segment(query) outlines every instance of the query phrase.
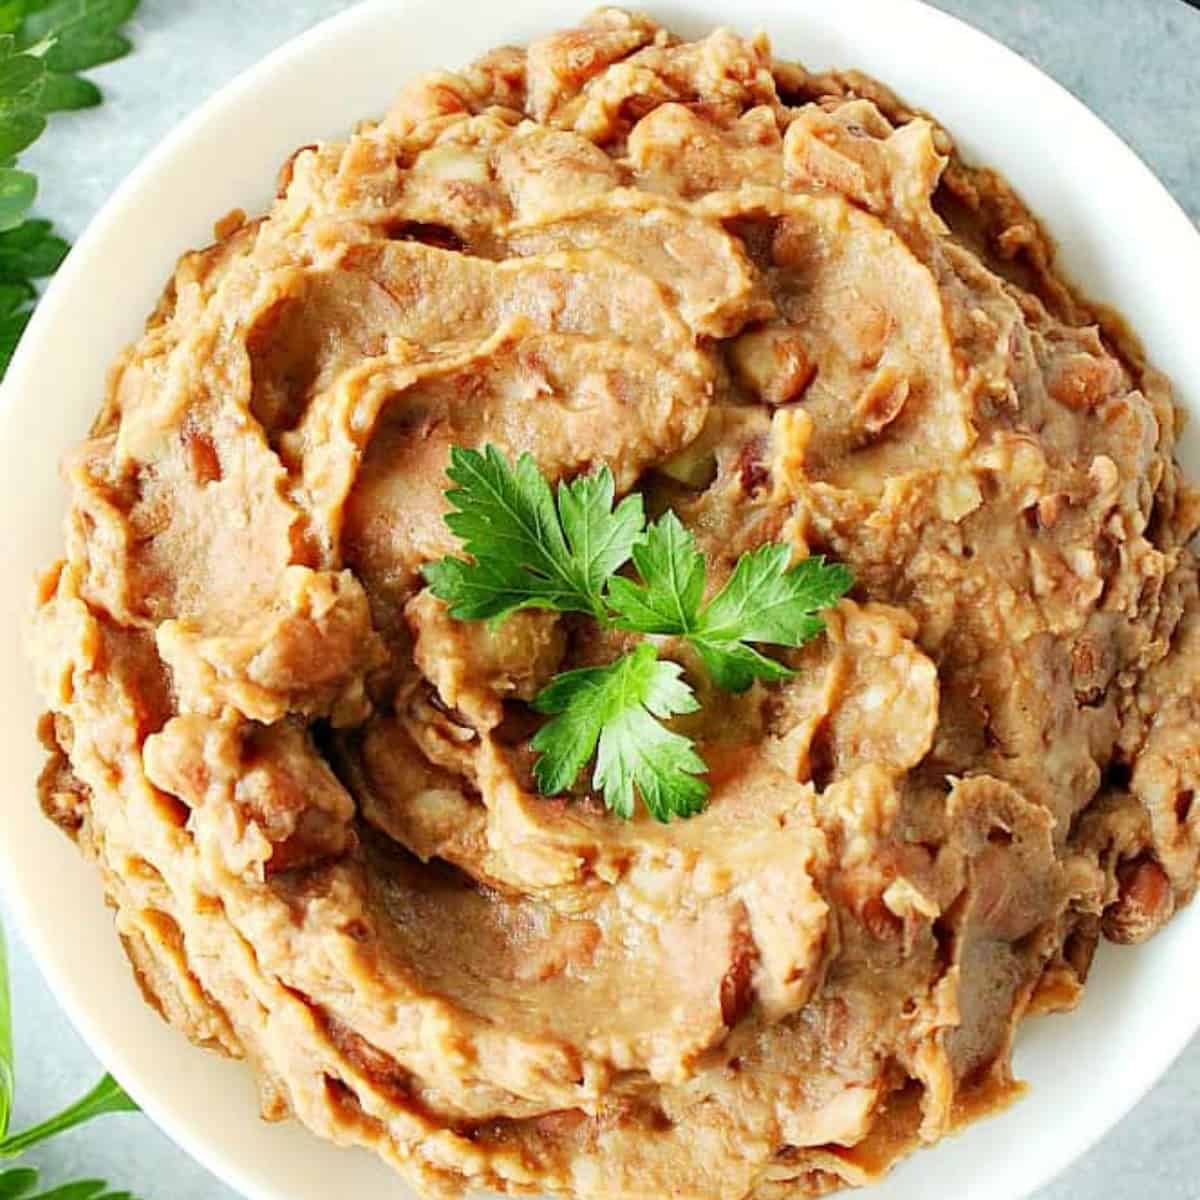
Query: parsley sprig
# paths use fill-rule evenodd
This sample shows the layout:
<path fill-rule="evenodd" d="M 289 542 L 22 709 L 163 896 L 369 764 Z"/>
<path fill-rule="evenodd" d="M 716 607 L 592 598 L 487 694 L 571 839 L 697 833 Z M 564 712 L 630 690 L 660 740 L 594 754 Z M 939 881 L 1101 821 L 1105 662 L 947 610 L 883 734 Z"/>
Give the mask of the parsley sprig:
<path fill-rule="evenodd" d="M 59 1113 L 32 1127 L 12 1135 L 8 1131 L 15 1080 L 10 994 L 4 937 L 0 930 L 0 1161 L 14 1158 L 49 1138 L 104 1114 L 137 1111 L 137 1106 L 112 1077 L 106 1074 L 86 1095 Z M 0 1171 L 0 1200 L 23 1198 L 27 1200 L 134 1200 L 129 1192 L 111 1192 L 107 1184 L 99 1180 L 81 1180 L 35 1194 L 39 1182 L 37 1170 L 26 1167 L 14 1167 Z"/>
<path fill-rule="evenodd" d="M 791 567 L 791 548 L 774 542 L 741 555 L 725 584 L 706 601 L 707 567 L 693 535 L 670 510 L 647 528 L 641 496 L 632 493 L 614 507 L 615 483 L 608 467 L 551 488 L 529 453 L 512 463 L 493 445 L 480 450 L 452 447 L 446 523 L 471 558 L 448 556 L 425 567 L 426 581 L 456 619 L 497 621 L 523 608 L 585 613 L 604 626 L 641 634 L 676 636 L 692 646 L 719 688 L 742 693 L 757 679 L 772 683 L 791 676 L 791 670 L 755 646 L 798 647 L 823 631 L 820 611 L 836 602 L 852 585 L 848 568 L 813 556 Z M 584 766 L 595 756 L 592 786 L 603 795 L 607 808 L 628 819 L 633 815 L 635 790 L 656 820 L 690 816 L 702 810 L 708 795 L 704 764 L 692 740 L 661 723 L 700 708 L 679 664 L 660 660 L 654 642 L 644 641 L 610 664 L 560 673 L 534 700 L 533 708 L 553 718 L 534 735 L 535 779 L 543 795 L 556 795 L 572 787 Z M 640 579 L 618 574 L 632 560 Z"/>
<path fill-rule="evenodd" d="M 139 0 L 0 0 L 0 376 L 4 373 L 32 312 L 38 294 L 36 281 L 53 274 L 67 252 L 68 244 L 54 233 L 49 222 L 28 216 L 37 194 L 37 177 L 17 166 L 17 158 L 46 130 L 48 114 L 94 106 L 101 102 L 101 93 L 94 83 L 77 73 L 127 55 L 132 46 L 120 30 L 137 9 Z"/>

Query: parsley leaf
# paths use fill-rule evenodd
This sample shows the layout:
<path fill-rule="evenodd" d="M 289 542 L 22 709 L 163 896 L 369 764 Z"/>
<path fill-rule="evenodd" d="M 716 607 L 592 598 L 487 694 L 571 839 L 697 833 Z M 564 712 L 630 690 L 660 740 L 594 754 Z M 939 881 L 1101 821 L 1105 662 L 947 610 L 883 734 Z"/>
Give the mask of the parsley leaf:
<path fill-rule="evenodd" d="M 522 454 L 513 466 L 496 447 L 488 444 L 482 452 L 453 446 L 447 474 L 456 487 L 445 494 L 454 509 L 444 519 L 473 561 L 449 556 L 427 566 L 424 573 L 433 593 L 448 603 L 451 616 L 464 620 L 499 619 L 519 609 L 533 607 L 586 613 L 606 621 L 603 593 L 610 576 L 627 561 L 645 523 L 641 496 L 628 496 L 614 509 L 615 483 L 608 467 L 558 486 L 556 499 L 531 454 Z"/>
<path fill-rule="evenodd" d="M 632 556 L 643 583 L 620 577 L 611 581 L 608 598 L 620 628 L 636 632 L 683 636 L 694 646 L 718 685 L 731 692 L 745 691 L 756 678 L 773 681 L 788 677 L 792 671 L 754 649 L 748 642 L 798 647 L 825 628 L 818 611 L 836 602 L 853 583 L 847 567 L 813 556 L 790 568 L 791 548 L 775 542 L 742 554 L 725 585 L 704 605 L 705 562 L 692 535 L 671 511 L 648 528 L 644 541 L 633 548 Z"/>
<path fill-rule="evenodd" d="M 796 648 L 816 636 L 825 628 L 818 611 L 832 605 L 848 591 L 853 581 L 849 571 L 843 564 L 827 563 L 822 556 L 809 557 L 789 569 L 791 550 L 783 544 L 767 544 L 741 556 L 725 585 L 702 610 L 700 627 L 690 638 L 718 685 L 733 692 L 745 691 L 755 678 L 775 680 L 787 677 L 793 672 L 749 647 L 748 641 Z"/>
<path fill-rule="evenodd" d="M 703 556 L 696 548 L 694 536 L 683 525 L 674 512 L 668 511 L 648 529 L 644 537 L 632 550 L 633 561 L 645 584 L 619 576 L 610 581 L 608 602 L 618 615 L 618 626 L 632 631 L 653 634 L 682 634 L 692 630 L 701 605 L 705 584 L 705 564 Z"/>
<path fill-rule="evenodd" d="M 534 701 L 535 710 L 556 716 L 535 735 L 531 745 L 540 755 L 533 770 L 541 793 L 552 796 L 571 786 L 587 761 L 596 754 L 593 787 L 603 792 L 606 807 L 627 819 L 633 816 L 635 789 L 654 818 L 664 823 L 674 816 L 687 817 L 703 809 L 709 788 L 701 777 L 706 769 L 691 740 L 666 728 L 656 719 L 696 711 L 698 704 L 677 663 L 658 660 L 654 645 L 644 641 L 628 654 L 606 666 L 569 671 L 556 676 Z"/>

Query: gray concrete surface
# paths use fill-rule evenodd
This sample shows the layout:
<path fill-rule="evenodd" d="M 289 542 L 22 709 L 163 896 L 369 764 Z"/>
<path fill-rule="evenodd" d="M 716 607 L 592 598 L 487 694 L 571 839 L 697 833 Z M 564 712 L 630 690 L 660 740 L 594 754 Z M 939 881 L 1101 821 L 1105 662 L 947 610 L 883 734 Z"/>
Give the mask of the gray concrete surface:
<path fill-rule="evenodd" d="M 296 32 L 346 7 L 346 0 L 145 0 L 133 30 L 136 54 L 96 73 L 108 103 L 97 111 L 57 118 L 50 133 L 25 159 L 42 177 L 40 211 L 77 235 L 118 183 L 168 129 L 225 81 Z M 1193 217 L 1200 221 L 1200 13 L 1179 0 L 936 0 L 940 5 L 1025 54 L 1084 100 L 1141 153 Z M 1197 1200 L 1200 1187 L 1200 1045 L 1197 1041 L 1141 1104 L 1101 1144 L 1038 1196 L 1038 1200 Z M 141 1116 L 122 1116 L 73 1132 L 31 1157 L 50 1181 L 99 1175 L 150 1200 L 234 1200 L 234 1195 L 173 1146 Z M 60 1012 L 9 923 L 20 1074 L 14 1122 L 17 1127 L 51 1111 L 78 1093 L 97 1071 L 95 1061 Z"/>

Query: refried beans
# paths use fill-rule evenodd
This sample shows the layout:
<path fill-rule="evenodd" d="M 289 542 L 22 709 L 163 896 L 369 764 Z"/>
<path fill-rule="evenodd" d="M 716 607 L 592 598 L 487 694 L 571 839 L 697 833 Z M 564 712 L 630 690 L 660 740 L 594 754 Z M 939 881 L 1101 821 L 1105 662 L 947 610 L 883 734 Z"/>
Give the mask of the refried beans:
<path fill-rule="evenodd" d="M 95 864 L 145 998 L 191 1039 L 249 1062 L 268 1118 L 294 1116 L 322 1137 L 376 1151 L 430 1197 L 482 1190 L 605 1199 L 774 1200 L 871 1182 L 906 1152 L 1015 1097 L 1009 1052 L 1021 1018 L 1077 1003 L 1098 941 L 1141 942 L 1192 896 L 1198 871 L 1200 604 L 1192 539 L 1200 502 L 1172 456 L 1182 416 L 1131 334 L 1060 281 L 1041 226 L 998 175 L 960 161 L 948 132 L 865 75 L 811 72 L 726 29 L 685 42 L 644 17 L 608 9 L 572 29 L 409 84 L 385 119 L 291 157 L 268 215 L 224 219 L 214 246 L 183 255 L 140 340 L 117 360 L 92 434 L 67 457 L 66 554 L 41 578 L 30 641 L 46 706 L 41 804 Z M 459 547 L 443 521 L 450 447 L 528 452 L 551 482 L 605 466 L 654 513 L 672 509 L 696 538 L 714 586 L 743 552 L 773 540 L 847 564 L 857 582 L 815 641 L 785 656 L 795 675 L 736 695 L 710 694 L 686 725 L 708 762 L 709 806 L 691 820 L 618 819 L 587 793 L 547 800 L 532 785 L 533 697 L 558 670 L 611 661 L 628 641 L 577 616 L 525 610 L 498 624 L 456 621 L 423 584 L 422 567 Z"/>

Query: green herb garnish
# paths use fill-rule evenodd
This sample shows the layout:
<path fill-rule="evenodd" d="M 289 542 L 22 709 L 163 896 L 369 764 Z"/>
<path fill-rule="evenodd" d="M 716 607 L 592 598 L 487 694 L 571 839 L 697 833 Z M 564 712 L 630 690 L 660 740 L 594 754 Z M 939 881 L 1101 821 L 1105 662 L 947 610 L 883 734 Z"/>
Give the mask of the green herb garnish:
<path fill-rule="evenodd" d="M 17 168 L 17 157 L 43 134 L 49 113 L 95 106 L 103 99 L 95 84 L 76 73 L 127 55 L 132 46 L 119 30 L 137 9 L 139 0 L 0 0 L 0 376 L 4 373 L 32 312 L 38 295 L 35 281 L 50 276 L 56 270 L 69 248 L 65 241 L 53 233 L 49 222 L 28 217 L 38 191 L 34 174 Z"/>
<path fill-rule="evenodd" d="M 15 1079 L 10 994 L 4 937 L 0 930 L 0 1160 L 13 1158 L 49 1138 L 104 1114 L 137 1111 L 137 1106 L 112 1077 L 106 1074 L 86 1095 L 54 1116 L 26 1130 L 9 1136 L 8 1129 Z M 58 1186 L 47 1192 L 33 1194 L 38 1185 L 38 1171 L 25 1167 L 14 1167 L 0 1171 L 0 1200 L 21 1197 L 27 1200 L 133 1200 L 128 1192 L 110 1192 L 104 1181 L 86 1180 Z"/>
<path fill-rule="evenodd" d="M 706 602 L 706 566 L 692 534 L 671 511 L 646 528 L 641 496 L 629 495 L 614 508 L 615 484 L 608 467 L 559 485 L 555 495 L 529 453 L 511 464 L 494 445 L 482 450 L 451 448 L 448 526 L 472 558 L 445 557 L 424 570 L 429 585 L 457 620 L 496 620 L 529 607 L 588 614 L 600 624 L 642 634 L 679 636 L 693 646 L 719 688 L 742 692 L 756 680 L 779 681 L 793 672 L 751 644 L 799 647 L 825 628 L 819 613 L 844 595 L 853 582 L 848 568 L 815 556 L 790 567 L 791 548 L 775 542 L 741 555 L 726 583 Z M 544 796 L 570 789 L 588 760 L 597 757 L 592 782 L 611 811 L 632 818 L 634 790 L 660 822 L 701 812 L 709 793 L 693 740 L 664 726 L 661 721 L 700 707 L 678 664 L 659 660 L 654 643 L 644 642 L 610 664 L 558 674 L 534 700 L 533 708 L 554 717 L 534 737 L 536 783 Z M 616 574 L 632 559 L 641 580 Z"/>
<path fill-rule="evenodd" d="M 611 581 L 608 601 L 617 614 L 617 627 L 637 632 L 683 636 L 696 648 L 717 685 L 734 693 L 746 690 L 756 678 L 775 682 L 792 674 L 784 665 L 751 648 L 751 642 L 797 648 L 825 628 L 818 611 L 835 603 L 850 587 L 852 579 L 848 568 L 813 556 L 790 568 L 791 550 L 780 542 L 764 545 L 742 555 L 724 586 L 706 603 L 702 603 L 705 586 L 705 563 L 692 535 L 671 511 L 653 524 L 631 554 L 643 583 L 620 577 Z"/>
<path fill-rule="evenodd" d="M 608 468 L 557 487 L 557 502 L 531 455 L 521 455 L 514 468 L 493 445 L 481 452 L 453 446 L 447 476 L 458 486 L 445 493 L 454 510 L 444 520 L 474 561 L 448 557 L 427 567 L 426 576 L 434 593 L 449 603 L 451 615 L 460 620 L 498 619 L 520 609 L 534 607 L 586 613 L 605 621 L 604 590 L 612 574 L 626 562 L 645 525 L 641 496 L 629 496 L 614 510 L 614 479 Z"/>
<path fill-rule="evenodd" d="M 674 816 L 689 816 L 703 809 L 708 789 L 700 777 L 706 769 L 691 740 L 666 728 L 658 719 L 696 711 L 699 706 L 677 663 L 659 660 L 651 642 L 641 642 L 635 650 L 602 667 L 578 669 L 558 674 L 533 702 L 537 711 L 557 715 L 534 736 L 531 746 L 541 754 L 534 769 L 540 792 L 552 796 L 571 786 L 588 760 L 597 755 L 593 784 L 604 795 L 606 807 L 628 820 L 634 813 L 634 786 L 651 814 L 664 823 Z"/>

